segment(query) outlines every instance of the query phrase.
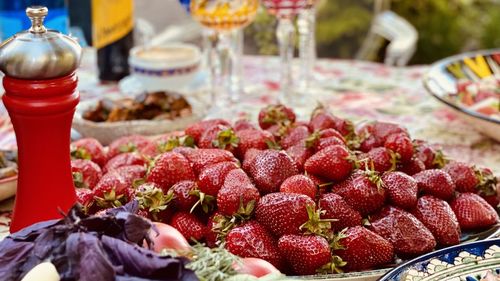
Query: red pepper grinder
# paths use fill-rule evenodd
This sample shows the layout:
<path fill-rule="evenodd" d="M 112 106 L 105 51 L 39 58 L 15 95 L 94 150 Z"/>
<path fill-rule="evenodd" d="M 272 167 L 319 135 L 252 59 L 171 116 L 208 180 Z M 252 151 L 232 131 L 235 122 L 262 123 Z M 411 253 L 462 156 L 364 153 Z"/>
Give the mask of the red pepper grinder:
<path fill-rule="evenodd" d="M 4 72 L 3 84 L 5 91 L 3 102 L 9 113 L 15 131 L 18 148 L 18 164 L 19 172 L 14 211 L 10 231 L 14 232 L 34 223 L 46 220 L 60 218 L 62 213 L 66 213 L 76 201 L 75 189 L 73 185 L 70 160 L 70 131 L 75 108 L 79 101 L 75 71 L 79 64 L 82 50 L 78 43 L 72 38 L 55 31 L 46 29 L 42 23 L 48 12 L 48 8 L 40 6 L 27 7 L 26 13 L 33 25 L 29 30 L 18 33 L 0 45 L 0 71 Z"/>

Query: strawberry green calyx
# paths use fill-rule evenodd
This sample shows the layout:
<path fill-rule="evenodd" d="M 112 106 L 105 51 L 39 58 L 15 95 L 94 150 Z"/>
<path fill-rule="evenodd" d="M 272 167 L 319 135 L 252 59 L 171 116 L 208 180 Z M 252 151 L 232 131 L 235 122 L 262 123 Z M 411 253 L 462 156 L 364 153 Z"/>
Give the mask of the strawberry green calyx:
<path fill-rule="evenodd" d="M 299 228 L 304 231 L 304 234 L 309 235 L 313 235 L 313 234 L 321 236 L 328 239 L 331 235 L 331 222 L 338 220 L 334 219 L 321 219 L 321 216 L 326 212 L 323 210 L 315 210 L 315 207 L 312 205 L 308 205 L 306 206 L 308 217 L 308 221 L 301 225 Z"/>
<path fill-rule="evenodd" d="M 364 172 L 368 179 L 374 184 L 375 184 L 379 193 L 382 194 L 384 193 L 384 184 L 380 176 L 377 172 L 373 170 L 373 166 L 370 170 L 365 170 Z"/>
<path fill-rule="evenodd" d="M 473 167 L 476 176 L 478 180 L 478 184 L 477 184 L 476 188 L 479 192 L 480 195 L 489 196 L 498 194 L 497 193 L 497 186 L 498 182 L 497 179 L 489 169 L 483 169 L 475 167 Z"/>
<path fill-rule="evenodd" d="M 217 138 L 212 142 L 213 146 L 218 147 L 216 148 L 224 149 L 229 146 L 232 147 L 237 147 L 239 143 L 239 139 L 231 128 L 226 130 L 221 131 L 217 134 Z"/>
<path fill-rule="evenodd" d="M 341 269 L 341 268 L 348 264 L 344 260 L 343 262 L 342 258 L 336 255 L 333 255 L 331 261 L 320 268 L 317 272 L 323 274 L 336 274 L 345 272 Z"/>
<path fill-rule="evenodd" d="M 71 153 L 70 154 L 72 159 L 78 159 L 91 160 L 92 158 L 91 154 L 87 152 L 87 150 L 83 148 L 78 148 L 74 149 L 71 149 Z"/>
<path fill-rule="evenodd" d="M 83 177 L 82 173 L 80 172 L 72 172 L 72 173 L 73 180 L 75 187 L 80 188 L 88 188 L 85 183 Z"/>
<path fill-rule="evenodd" d="M 305 139 L 305 147 L 308 148 L 313 148 L 317 143 L 320 139 L 320 135 L 321 136 L 319 131 L 315 131 Z"/>
<path fill-rule="evenodd" d="M 348 228 L 346 228 L 336 234 L 332 235 L 328 238 L 328 241 L 332 250 L 343 250 L 346 248 L 341 244 L 341 240 L 347 237 L 346 233 L 347 229 Z"/>
<path fill-rule="evenodd" d="M 137 151 L 137 147 L 134 143 L 130 142 L 129 143 L 122 145 L 119 147 L 119 151 L 122 153 L 132 152 Z"/>
<path fill-rule="evenodd" d="M 193 189 L 189 194 L 198 197 L 199 199 L 192 207 L 189 213 L 193 213 L 196 208 L 196 207 L 201 206 L 204 213 L 208 213 L 212 211 L 215 207 L 215 197 L 204 193 L 197 189 Z"/>
<path fill-rule="evenodd" d="M 194 142 L 194 138 L 188 135 L 184 135 L 186 136 L 178 137 L 174 136 L 165 141 L 161 142 L 157 145 L 157 150 L 161 153 L 172 151 L 174 148 L 183 146 L 184 147 L 193 147 L 195 146 Z"/>
<path fill-rule="evenodd" d="M 237 212 L 234 216 L 240 220 L 240 222 L 250 219 L 254 211 L 256 202 L 253 200 L 249 201 L 246 205 L 243 203 L 243 198 L 240 198 L 240 204 L 239 208 Z"/>
<path fill-rule="evenodd" d="M 95 197 L 95 201 L 96 201 L 98 206 L 102 208 L 119 207 L 123 206 L 122 200 L 123 201 L 127 199 L 124 195 L 116 195 L 115 188 L 112 188 L 109 192 L 105 192 L 102 197 Z"/>
<path fill-rule="evenodd" d="M 232 229 L 238 225 L 237 218 L 235 217 L 228 217 L 221 214 L 217 214 L 213 219 L 214 224 L 215 223 L 211 230 L 217 235 L 216 238 L 217 242 L 215 243 L 219 244 L 224 243 L 225 239 L 227 235 Z"/>
<path fill-rule="evenodd" d="M 442 150 L 438 149 L 435 154 L 434 157 L 432 164 L 433 164 L 435 168 L 441 169 L 449 163 L 449 159 L 445 156 Z"/>
<path fill-rule="evenodd" d="M 137 193 L 136 198 L 138 200 L 140 208 L 147 210 L 152 214 L 158 213 L 166 209 L 169 205 L 173 198 L 173 193 L 174 192 L 170 191 L 166 194 L 163 193 L 162 189 L 158 188 L 153 185 L 149 185 L 151 186 L 145 187 L 145 190 Z"/>
<path fill-rule="evenodd" d="M 267 139 L 266 138 L 265 142 L 269 149 L 278 150 L 282 150 L 282 148 L 277 142 Z"/>

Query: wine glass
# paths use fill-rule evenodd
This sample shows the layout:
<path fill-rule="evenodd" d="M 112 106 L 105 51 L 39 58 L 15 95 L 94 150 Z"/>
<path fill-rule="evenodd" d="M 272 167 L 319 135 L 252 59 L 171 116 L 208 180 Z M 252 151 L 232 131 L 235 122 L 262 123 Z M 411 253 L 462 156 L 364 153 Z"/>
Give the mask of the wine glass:
<path fill-rule="evenodd" d="M 212 112 L 227 107 L 228 103 L 237 101 L 241 90 L 241 77 L 236 74 L 241 74 L 242 54 L 242 34 L 240 31 L 254 20 L 259 4 L 259 0 L 191 0 L 190 8 L 192 16 L 205 27 L 204 34 L 208 49 L 208 65 L 211 75 L 211 84 L 210 88 L 211 92 L 213 105 Z"/>
<path fill-rule="evenodd" d="M 299 38 L 299 47 L 300 69 L 300 86 L 301 92 L 305 92 L 309 89 L 312 78 L 312 76 L 317 55 L 316 50 L 316 40 L 315 36 L 316 22 L 316 6 L 317 0 L 309 0 L 306 8 L 301 11 L 298 16 L 297 23 Z"/>
<path fill-rule="evenodd" d="M 288 104 L 292 102 L 291 97 L 293 93 L 292 65 L 291 65 L 294 54 L 295 28 L 292 21 L 298 13 L 307 7 L 308 0 L 263 0 L 264 5 L 270 13 L 277 17 L 278 23 L 276 34 L 279 45 L 281 62 L 280 95 L 280 102 Z"/>

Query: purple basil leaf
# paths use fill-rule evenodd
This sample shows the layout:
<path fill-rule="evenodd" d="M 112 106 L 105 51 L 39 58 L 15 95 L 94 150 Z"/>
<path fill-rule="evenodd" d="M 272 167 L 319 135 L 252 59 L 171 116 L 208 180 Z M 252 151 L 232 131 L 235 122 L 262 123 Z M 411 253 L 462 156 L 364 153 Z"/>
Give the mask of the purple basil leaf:
<path fill-rule="evenodd" d="M 40 233 L 46 229 L 61 223 L 61 220 L 48 220 L 50 221 L 45 221 L 37 223 L 22 229 L 19 231 L 10 235 L 10 237 L 14 238 L 16 240 L 29 241 L 33 241 Z"/>
<path fill-rule="evenodd" d="M 0 275 L 3 280 L 7 281 L 14 280 L 20 280 L 21 271 L 20 270 L 19 265 L 24 263 L 25 260 L 29 257 L 30 253 L 34 246 L 34 243 L 30 242 L 16 242 L 10 238 L 6 238 L 0 242 Z"/>
<path fill-rule="evenodd" d="M 61 277 L 82 281 L 111 281 L 115 280 L 115 271 L 111 263 L 109 262 L 105 252 L 103 251 L 102 244 L 98 238 L 91 234 L 82 232 L 70 234 L 66 242 L 66 253 L 68 260 L 71 276 L 66 275 Z"/>
<path fill-rule="evenodd" d="M 136 245 L 127 243 L 123 241 L 107 236 L 102 236 L 101 240 L 113 264 L 118 265 L 116 264 L 122 265 L 127 275 L 160 280 L 198 280 L 191 270 L 186 269 L 184 266 L 186 261 L 183 259 L 178 259 L 165 256 L 161 256 L 154 252 Z"/>
<path fill-rule="evenodd" d="M 106 211 L 105 214 L 108 215 L 116 215 L 121 212 L 126 212 L 134 214 L 138 214 L 137 213 L 139 209 L 139 204 L 137 200 L 132 200 L 123 206 L 111 209 Z"/>

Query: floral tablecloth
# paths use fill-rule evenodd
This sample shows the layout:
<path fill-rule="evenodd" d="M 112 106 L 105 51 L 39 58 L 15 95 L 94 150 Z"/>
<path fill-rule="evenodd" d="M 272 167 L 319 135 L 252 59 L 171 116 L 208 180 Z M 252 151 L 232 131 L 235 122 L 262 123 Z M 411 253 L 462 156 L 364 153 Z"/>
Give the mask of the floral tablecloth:
<path fill-rule="evenodd" d="M 433 143 L 441 145 L 448 156 L 468 162 L 489 167 L 500 176 L 500 144 L 482 135 L 428 94 L 422 86 L 421 78 L 428 66 L 417 66 L 397 68 L 375 63 L 339 60 L 322 60 L 317 62 L 314 74 L 314 90 L 304 96 L 298 110 L 299 116 L 306 119 L 310 110 L 319 102 L 329 106 L 336 115 L 349 118 L 357 122 L 375 119 L 403 124 L 407 127 L 414 138 L 426 139 Z M 279 88 L 279 63 L 276 57 L 245 57 L 243 62 L 245 71 L 244 80 L 247 93 L 229 110 L 239 116 L 246 115 L 255 120 L 258 110 L 267 103 L 276 102 Z M 91 52 L 86 52 L 86 57 L 79 72 L 82 100 L 119 92 L 118 85 L 99 85 L 95 74 L 93 56 Z M 15 148 L 15 137 L 4 109 L 0 111 L 4 118 L 0 118 L 0 148 Z M 0 235 L 6 234 L 9 212 L 3 212 L 0 203 Z M 227 112 L 222 111 L 209 117 L 226 116 Z"/>

